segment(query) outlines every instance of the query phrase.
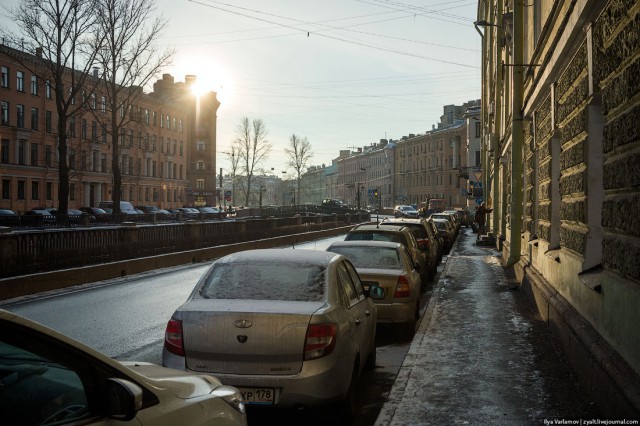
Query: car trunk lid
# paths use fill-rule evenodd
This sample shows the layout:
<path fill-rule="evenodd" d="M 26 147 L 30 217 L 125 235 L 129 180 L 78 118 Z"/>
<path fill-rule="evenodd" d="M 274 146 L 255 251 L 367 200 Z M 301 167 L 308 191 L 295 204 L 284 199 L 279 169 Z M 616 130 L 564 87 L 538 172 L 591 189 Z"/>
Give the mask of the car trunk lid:
<path fill-rule="evenodd" d="M 182 321 L 187 368 L 193 371 L 229 374 L 270 374 L 277 375 L 296 374 L 301 370 L 307 328 L 313 314 L 326 303 L 323 302 L 272 301 L 228 300 L 192 300 L 182 312 Z"/>

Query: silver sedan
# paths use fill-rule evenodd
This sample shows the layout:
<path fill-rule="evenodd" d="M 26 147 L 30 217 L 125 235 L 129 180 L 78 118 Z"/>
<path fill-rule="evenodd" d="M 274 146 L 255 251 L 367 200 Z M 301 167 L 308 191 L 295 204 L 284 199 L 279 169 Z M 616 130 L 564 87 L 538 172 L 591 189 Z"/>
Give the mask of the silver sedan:
<path fill-rule="evenodd" d="M 403 244 L 398 243 L 375 241 L 339 241 L 330 245 L 327 250 L 344 255 L 352 261 L 366 288 L 370 285 L 377 285 L 384 289 L 386 297 L 375 301 L 378 308 L 378 323 L 391 323 L 399 326 L 411 336 L 415 331 L 416 323 L 419 317 L 420 301 L 420 277 L 406 248 Z"/>
<path fill-rule="evenodd" d="M 185 303 L 177 309 L 167 326 L 163 356 L 164 366 L 200 373 L 213 373 L 226 384 L 240 388 L 247 404 L 289 407 L 312 407 L 337 402 L 343 414 L 352 414 L 354 386 L 364 366 L 374 367 L 376 357 L 375 341 L 377 310 L 371 298 L 384 298 L 383 289 L 375 286 L 366 292 L 352 263 L 342 255 L 322 251 L 291 249 L 266 249 L 235 253 L 219 259 L 206 271 Z"/>

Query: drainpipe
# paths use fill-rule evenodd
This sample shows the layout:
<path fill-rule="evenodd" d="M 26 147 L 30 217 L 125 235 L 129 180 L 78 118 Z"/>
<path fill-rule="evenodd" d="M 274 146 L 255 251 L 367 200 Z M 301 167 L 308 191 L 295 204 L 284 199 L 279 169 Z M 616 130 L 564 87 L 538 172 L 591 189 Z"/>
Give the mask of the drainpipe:
<path fill-rule="evenodd" d="M 523 2 L 515 1 L 513 5 L 513 65 L 512 122 L 511 169 L 511 194 L 510 217 L 511 226 L 510 241 L 510 253 L 505 268 L 511 268 L 520 260 L 523 201 L 523 157 L 522 153 L 523 139 L 523 93 L 524 81 L 523 36 L 524 30 Z"/>
<path fill-rule="evenodd" d="M 501 197 L 500 190 L 500 172 L 499 137 L 502 133 L 502 98 L 503 76 L 504 69 L 501 65 L 503 46 L 502 38 L 505 30 L 501 22 L 501 28 L 493 45 L 495 49 L 493 53 L 494 67 L 496 74 L 496 89 L 494 93 L 494 111 L 493 124 L 494 128 L 493 155 L 493 178 L 492 203 L 491 207 L 493 211 L 490 218 L 492 222 L 491 231 L 496 238 L 499 234 L 501 217 L 498 208 Z M 502 16 L 503 10 L 503 0 L 497 0 L 494 14 L 498 16 Z"/>

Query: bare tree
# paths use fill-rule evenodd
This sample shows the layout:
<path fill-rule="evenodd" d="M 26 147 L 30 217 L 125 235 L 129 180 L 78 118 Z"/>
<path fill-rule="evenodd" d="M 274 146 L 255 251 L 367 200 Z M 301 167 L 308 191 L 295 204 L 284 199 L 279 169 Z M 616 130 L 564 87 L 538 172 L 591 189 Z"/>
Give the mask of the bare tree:
<path fill-rule="evenodd" d="M 264 123 L 261 119 L 255 119 L 251 121 L 246 117 L 241 120 L 236 129 L 236 138 L 233 143 L 237 150 L 243 172 L 245 173 L 246 181 L 246 185 L 244 189 L 245 195 L 245 205 L 249 205 L 249 199 L 251 192 L 251 186 L 254 175 L 262 162 L 267 159 L 268 155 L 272 149 L 272 145 L 266 139 L 268 132 Z"/>
<path fill-rule="evenodd" d="M 45 82 L 46 88 L 55 100 L 57 119 L 57 128 L 53 129 L 57 137 L 58 199 L 58 213 L 67 214 L 70 189 L 69 141 L 73 134 L 68 127 L 75 124 L 74 117 L 80 116 L 85 106 L 86 98 L 77 96 L 86 89 L 85 84 L 96 84 L 89 80 L 89 72 L 94 65 L 96 51 L 95 47 L 102 48 L 102 38 L 92 31 L 95 25 L 95 0 L 23 0 L 21 4 L 9 11 L 11 18 L 18 24 L 20 34 L 8 36 L 22 50 L 16 50 L 10 53 L 12 57 L 40 80 Z M 35 57 L 24 53 L 24 50 L 37 53 Z"/>
<path fill-rule="evenodd" d="M 113 176 L 112 196 L 114 213 L 120 213 L 121 189 L 122 182 L 121 143 L 125 145 L 124 129 L 130 126 L 143 125 L 142 113 L 138 108 L 138 102 L 143 93 L 143 89 L 165 66 L 169 65 L 173 55 L 172 51 L 160 51 L 153 45 L 166 26 L 166 20 L 160 17 L 152 18 L 156 3 L 151 0 L 97 0 L 98 29 L 105 36 L 104 47 L 98 51 L 97 59 L 102 68 L 102 77 L 106 102 L 106 114 L 100 114 L 94 110 L 96 118 L 104 130 L 108 131 L 111 137 L 112 147 L 111 165 Z"/>
<path fill-rule="evenodd" d="M 233 203 L 236 203 L 236 195 L 235 191 L 236 183 L 236 177 L 238 173 L 240 157 L 239 154 L 238 149 L 235 145 L 231 145 L 231 152 L 227 153 L 231 162 L 231 169 L 232 187 L 232 191 Z"/>
<path fill-rule="evenodd" d="M 300 204 L 301 196 L 301 177 L 304 169 L 308 166 L 308 162 L 313 155 L 310 144 L 306 137 L 304 138 L 300 138 L 293 133 L 289 141 L 289 147 L 284 150 L 289 157 L 289 167 L 293 168 L 296 174 L 296 178 L 298 199 L 298 203 Z"/>

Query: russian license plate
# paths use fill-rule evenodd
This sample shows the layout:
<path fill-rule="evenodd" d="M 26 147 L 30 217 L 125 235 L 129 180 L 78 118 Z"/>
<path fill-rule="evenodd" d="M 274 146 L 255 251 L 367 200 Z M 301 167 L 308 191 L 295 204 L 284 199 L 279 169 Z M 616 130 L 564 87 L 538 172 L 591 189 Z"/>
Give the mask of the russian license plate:
<path fill-rule="evenodd" d="M 275 392 L 273 388 L 241 388 L 240 386 L 239 390 L 245 403 L 249 404 L 262 405 L 273 405 L 275 398 Z"/>

